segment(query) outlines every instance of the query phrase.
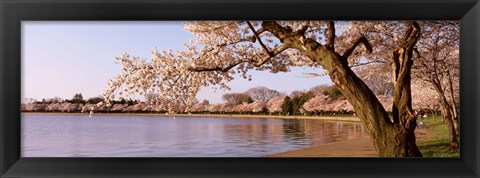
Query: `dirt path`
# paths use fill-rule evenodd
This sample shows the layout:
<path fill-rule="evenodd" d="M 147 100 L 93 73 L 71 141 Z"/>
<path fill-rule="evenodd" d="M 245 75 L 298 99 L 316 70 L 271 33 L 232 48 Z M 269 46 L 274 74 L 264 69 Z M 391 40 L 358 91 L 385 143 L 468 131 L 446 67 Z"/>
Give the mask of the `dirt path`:
<path fill-rule="evenodd" d="M 429 126 L 427 125 L 422 125 L 424 126 L 419 126 L 415 129 L 415 133 L 417 140 L 423 140 L 428 139 L 431 135 L 430 131 L 429 133 L 428 130 Z"/>
<path fill-rule="evenodd" d="M 368 136 L 364 136 L 359 138 L 341 141 L 320 145 L 302 149 L 285 152 L 271 155 L 267 155 L 267 157 L 376 157 L 378 156 L 369 137 Z"/>
<path fill-rule="evenodd" d="M 265 157 L 379 157 L 374 147 L 372 142 L 368 136 L 364 136 L 358 138 L 330 143 L 321 145 L 314 146 L 307 148 L 290 151 L 276 154 L 268 155 Z M 416 135 L 417 139 L 425 139 L 429 137 L 426 127 L 420 127 L 416 129 Z"/>

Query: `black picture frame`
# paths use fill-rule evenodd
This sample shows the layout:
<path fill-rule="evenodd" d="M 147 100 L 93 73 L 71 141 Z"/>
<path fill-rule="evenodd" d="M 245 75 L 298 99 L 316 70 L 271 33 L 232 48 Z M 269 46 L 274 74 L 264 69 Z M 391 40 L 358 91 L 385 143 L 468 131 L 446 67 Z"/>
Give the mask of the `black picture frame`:
<path fill-rule="evenodd" d="M 321 1 L 307 0 L 288 1 L 272 0 L 165 0 L 161 1 L 141 0 L 115 0 L 0 0 L 0 56 L 0 177 L 167 177 L 466 177 L 480 177 L 479 152 L 479 108 L 480 14 L 480 0 L 392 0 L 388 1 L 376 0 L 325 0 Z M 133 158 L 20 158 L 20 112 L 21 90 L 21 22 L 46 20 L 63 21 L 76 21 L 91 20 L 96 21 L 149 20 L 241 20 L 244 19 L 303 20 L 460 20 L 461 28 L 461 115 L 460 158 L 309 158 Z"/>

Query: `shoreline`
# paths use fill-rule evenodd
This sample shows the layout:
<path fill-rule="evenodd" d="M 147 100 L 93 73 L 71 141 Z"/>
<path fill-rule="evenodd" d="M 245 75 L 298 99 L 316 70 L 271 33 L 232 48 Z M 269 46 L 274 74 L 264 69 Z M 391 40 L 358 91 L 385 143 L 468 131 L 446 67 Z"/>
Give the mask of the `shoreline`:
<path fill-rule="evenodd" d="M 265 157 L 274 158 L 297 157 L 332 157 L 337 157 L 341 158 L 348 157 L 378 157 L 378 154 L 375 149 L 372 142 L 368 136 L 362 136 L 357 138 L 328 143 L 324 144 L 311 146 L 306 148 L 298 149 L 284 152 L 262 156 Z"/>
<path fill-rule="evenodd" d="M 368 135 L 364 135 L 356 138 L 339 141 L 318 145 L 309 146 L 309 147 L 261 156 L 262 157 L 278 158 L 287 157 L 337 157 L 341 158 L 348 157 L 366 158 L 371 157 L 378 157 L 378 154 L 375 149 L 373 143 Z M 153 113 L 97 113 L 94 115 L 106 115 L 129 116 L 149 116 L 172 117 L 213 117 L 248 118 L 260 118 L 283 119 L 305 119 L 318 120 L 337 121 L 356 122 L 360 122 L 359 118 L 336 116 L 325 117 L 309 116 L 289 116 L 267 115 L 234 115 L 224 114 L 167 114 L 169 115 Z M 431 135 L 426 127 L 424 127 L 415 129 L 415 134 L 418 140 L 428 139 Z M 60 113 L 38 112 L 22 112 L 21 114 L 58 114 L 89 115 L 86 113 Z"/>
<path fill-rule="evenodd" d="M 341 158 L 348 157 L 357 157 L 363 158 L 374 157 L 378 157 L 378 154 L 375 149 L 372 141 L 371 141 L 369 136 L 361 136 L 361 137 L 345 140 L 312 146 L 304 148 L 273 154 L 266 155 L 262 157 L 276 158 L 293 157 L 337 157 Z M 415 129 L 415 133 L 417 141 L 427 139 L 431 136 L 426 127 L 424 127 Z"/>
<path fill-rule="evenodd" d="M 102 115 L 104 116 L 109 115 L 116 116 L 114 115 L 121 116 L 150 116 L 173 117 L 219 117 L 242 118 L 254 118 L 277 119 L 299 119 L 320 120 L 339 121 L 356 122 L 360 122 L 360 119 L 358 117 L 336 116 L 293 116 L 271 115 L 253 115 L 231 114 L 172 114 L 164 115 L 166 114 L 148 113 L 96 113 L 92 116 L 98 115 Z M 73 113 L 51 112 L 21 112 L 21 114 L 59 114 L 84 115 L 88 115 L 88 113 Z"/>

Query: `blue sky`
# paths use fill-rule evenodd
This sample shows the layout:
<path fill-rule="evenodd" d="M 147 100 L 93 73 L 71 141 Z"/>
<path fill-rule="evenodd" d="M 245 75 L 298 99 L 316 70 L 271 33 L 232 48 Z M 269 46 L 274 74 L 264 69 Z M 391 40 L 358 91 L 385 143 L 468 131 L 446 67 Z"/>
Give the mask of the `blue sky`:
<path fill-rule="evenodd" d="M 23 21 L 22 26 L 22 98 L 33 98 L 37 99 L 59 97 L 66 99 L 71 99 L 75 93 L 82 93 L 85 99 L 100 95 L 107 87 L 107 81 L 120 73 L 120 65 L 115 63 L 114 57 L 126 52 L 133 56 L 150 59 L 151 52 L 155 47 L 159 50 L 164 49 L 184 49 L 182 44 L 195 37 L 189 33 L 184 31 L 181 22 L 168 21 L 150 22 L 69 22 L 53 21 L 49 22 L 31 21 Z M 214 91 L 210 88 L 203 88 L 196 97 L 200 100 L 207 99 L 212 103 L 219 103 L 223 94 L 230 92 L 242 92 L 257 86 L 263 86 L 283 92 L 289 93 L 295 90 L 304 90 L 320 84 L 331 84 L 330 77 L 304 78 L 302 73 L 309 72 L 321 72 L 321 69 L 312 69 L 296 68 L 290 72 L 273 74 L 263 71 L 251 71 L 253 81 L 248 81 L 239 76 L 229 84 L 232 90 L 228 91 L 220 90 Z M 132 96 L 132 98 L 144 99 L 140 96 Z"/>

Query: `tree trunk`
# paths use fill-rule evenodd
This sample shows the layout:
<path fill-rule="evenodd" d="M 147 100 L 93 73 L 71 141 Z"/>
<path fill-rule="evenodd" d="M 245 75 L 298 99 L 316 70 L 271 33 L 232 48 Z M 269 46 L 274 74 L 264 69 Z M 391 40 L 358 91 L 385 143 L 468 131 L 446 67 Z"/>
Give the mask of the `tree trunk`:
<path fill-rule="evenodd" d="M 333 41 L 328 42 L 329 45 L 322 45 L 314 40 L 305 37 L 301 30 L 294 32 L 289 28 L 283 27 L 275 22 L 264 22 L 261 26 L 276 36 L 283 43 L 302 52 L 311 59 L 321 65 L 324 69 L 328 71 L 331 79 L 342 93 L 352 105 L 354 109 L 373 142 L 376 149 L 380 156 L 385 157 L 417 157 L 422 156 L 416 145 L 414 131 L 416 125 L 415 120 L 411 113 L 410 79 L 411 55 L 419 35 L 420 30 L 418 24 L 414 22 L 410 25 L 406 35 L 405 41 L 400 50 L 397 61 L 400 61 L 397 74 L 398 88 L 400 94 L 395 95 L 396 99 L 397 115 L 393 118 L 398 122 L 392 122 L 388 114 L 374 94 L 368 87 L 350 68 L 347 61 L 348 55 L 342 56 L 333 50 Z M 361 38 L 353 45 L 358 45 Z"/>
<path fill-rule="evenodd" d="M 447 126 L 449 131 L 450 139 L 450 150 L 453 151 L 458 151 L 459 147 L 459 134 L 458 117 L 455 112 L 453 108 L 454 106 L 450 105 L 450 104 L 445 96 L 445 92 L 442 88 L 439 81 L 438 80 L 434 80 L 432 79 L 431 81 L 440 97 L 440 103 L 442 110 L 443 118 L 442 116 L 443 121 Z"/>
<path fill-rule="evenodd" d="M 411 67 L 413 64 L 412 56 L 414 47 L 418 39 L 420 32 L 420 28 L 416 22 L 410 24 L 405 35 L 405 38 L 401 47 L 394 51 L 392 55 L 392 77 L 394 85 L 394 99 L 392 109 L 392 117 L 394 128 L 394 134 L 402 139 L 395 138 L 399 141 L 403 141 L 402 146 L 405 146 L 404 151 L 401 147 L 396 151 L 405 152 L 406 155 L 422 156 L 416 145 L 415 140 L 416 117 L 413 113 L 411 105 L 411 91 L 410 87 L 411 79 Z"/>
<path fill-rule="evenodd" d="M 449 105 L 442 104 L 443 119 L 446 124 L 447 125 L 450 137 L 450 150 L 453 151 L 458 151 L 459 147 L 459 133 L 457 129 L 458 127 L 458 120 L 453 117 L 455 117 L 453 113 L 451 111 L 449 107 Z"/>
<path fill-rule="evenodd" d="M 457 104 L 455 98 L 453 83 L 453 79 L 452 76 L 448 70 L 447 77 L 448 75 L 448 83 L 450 90 L 451 102 L 451 106 L 450 104 L 452 111 L 452 117 L 450 117 L 452 120 L 453 125 L 455 129 L 456 134 L 457 138 L 459 135 L 458 115 Z M 456 139 L 458 140 L 458 138 Z"/>
<path fill-rule="evenodd" d="M 443 113 L 443 118 L 447 126 L 449 132 L 450 138 L 450 150 L 453 151 L 458 151 L 459 148 L 459 144 L 458 135 L 454 125 L 454 121 L 452 118 L 453 116 L 451 112 L 446 107 L 442 107 Z"/>

